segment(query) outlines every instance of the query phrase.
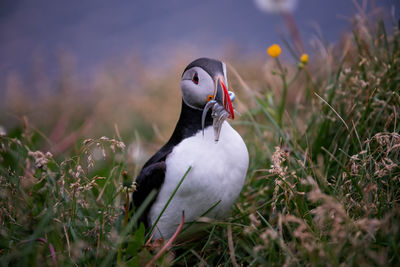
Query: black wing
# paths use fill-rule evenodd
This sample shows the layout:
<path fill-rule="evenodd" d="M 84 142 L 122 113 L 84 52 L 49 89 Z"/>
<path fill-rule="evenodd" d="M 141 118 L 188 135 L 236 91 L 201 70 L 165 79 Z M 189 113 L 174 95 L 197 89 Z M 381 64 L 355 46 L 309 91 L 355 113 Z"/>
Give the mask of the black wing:
<path fill-rule="evenodd" d="M 136 190 L 132 196 L 133 200 L 133 204 L 136 208 L 136 209 L 142 205 L 144 201 L 151 192 L 151 191 L 156 190 L 157 194 L 160 189 L 164 182 L 166 169 L 165 159 L 172 150 L 172 148 L 170 149 L 168 145 L 166 145 L 161 149 L 152 157 L 148 160 L 142 169 L 137 177 L 136 182 Z M 149 227 L 148 214 L 153 203 L 157 197 L 156 195 L 151 202 L 146 208 L 139 218 L 139 223 L 142 222 L 144 223 L 146 229 Z"/>
<path fill-rule="evenodd" d="M 182 101 L 182 107 L 181 114 L 175 129 L 169 141 L 153 156 L 148 160 L 139 174 L 136 180 L 137 185 L 136 190 L 133 194 L 133 204 L 137 209 L 143 203 L 152 190 L 156 190 L 157 194 L 164 182 L 166 169 L 166 165 L 165 161 L 168 156 L 176 145 L 178 144 L 184 139 L 194 135 L 196 133 L 201 130 L 201 123 L 202 111 L 193 109 L 188 106 Z M 139 223 L 143 222 L 147 230 L 149 226 L 148 214 L 152 205 L 158 196 L 156 196 L 150 204 L 149 204 L 139 219 Z M 206 126 L 212 125 L 211 111 L 207 114 L 206 121 Z"/>

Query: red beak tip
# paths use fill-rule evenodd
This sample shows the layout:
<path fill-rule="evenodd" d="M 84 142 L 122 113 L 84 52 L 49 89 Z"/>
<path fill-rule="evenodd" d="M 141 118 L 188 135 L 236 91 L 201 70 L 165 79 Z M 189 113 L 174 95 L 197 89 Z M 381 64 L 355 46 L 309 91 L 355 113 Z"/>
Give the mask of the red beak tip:
<path fill-rule="evenodd" d="M 232 103 L 230 98 L 229 93 L 224 82 L 220 80 L 220 83 L 223 89 L 225 103 L 224 104 L 225 108 L 230 114 L 231 119 L 234 119 L 234 112 Z"/>

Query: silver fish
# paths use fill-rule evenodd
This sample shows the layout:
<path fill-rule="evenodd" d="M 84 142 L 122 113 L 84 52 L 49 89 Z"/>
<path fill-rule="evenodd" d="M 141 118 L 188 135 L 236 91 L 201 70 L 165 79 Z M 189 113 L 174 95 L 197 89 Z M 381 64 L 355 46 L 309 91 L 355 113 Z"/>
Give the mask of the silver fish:
<path fill-rule="evenodd" d="M 223 105 L 220 105 L 217 101 L 213 100 L 210 100 L 206 105 L 203 111 L 202 116 L 202 132 L 204 137 L 205 120 L 207 114 L 210 109 L 212 110 L 211 115 L 213 119 L 213 126 L 214 132 L 215 142 L 218 142 L 223 122 L 228 118 L 230 117 L 230 113 L 226 111 Z M 234 101 L 235 97 L 234 93 L 230 91 L 229 94 L 230 97 L 232 102 Z M 233 111 L 236 112 L 236 110 Z"/>

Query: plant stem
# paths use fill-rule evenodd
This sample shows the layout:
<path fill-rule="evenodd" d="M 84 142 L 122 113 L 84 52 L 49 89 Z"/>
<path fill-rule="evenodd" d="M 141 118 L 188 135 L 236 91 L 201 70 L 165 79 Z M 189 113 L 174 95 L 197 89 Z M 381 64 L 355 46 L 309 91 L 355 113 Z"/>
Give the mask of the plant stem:
<path fill-rule="evenodd" d="M 278 112 L 278 124 L 281 129 L 282 127 L 282 119 L 286 103 L 287 88 L 288 86 L 286 79 L 286 75 L 285 71 L 282 66 L 278 58 L 276 58 L 276 60 L 278 67 L 280 70 L 280 76 L 282 80 L 283 86 L 283 90 L 281 99 Z"/>
<path fill-rule="evenodd" d="M 123 227 L 124 229 L 127 225 L 129 217 L 129 198 L 130 200 L 129 195 L 130 194 L 127 190 L 126 194 L 125 207 L 124 206 L 125 211 L 123 223 Z M 117 259 L 117 265 L 121 265 L 120 264 L 122 260 L 122 246 L 123 244 L 121 243 L 118 250 Z"/>

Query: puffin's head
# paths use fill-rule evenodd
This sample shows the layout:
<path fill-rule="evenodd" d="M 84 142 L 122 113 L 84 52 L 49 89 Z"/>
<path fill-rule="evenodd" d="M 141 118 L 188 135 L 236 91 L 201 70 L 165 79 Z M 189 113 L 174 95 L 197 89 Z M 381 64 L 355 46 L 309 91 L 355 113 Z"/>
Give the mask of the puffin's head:
<path fill-rule="evenodd" d="M 212 109 L 213 124 L 215 132 L 215 140 L 218 141 L 220 131 L 223 121 L 228 118 L 234 119 L 234 110 L 232 104 L 235 98 L 234 92 L 229 92 L 227 88 L 228 86 L 225 63 L 214 59 L 204 58 L 200 58 L 188 64 L 182 75 L 181 85 L 182 97 L 185 104 L 194 109 L 203 110 L 202 126 L 204 131 L 204 123 L 207 112 L 211 107 Z"/>

